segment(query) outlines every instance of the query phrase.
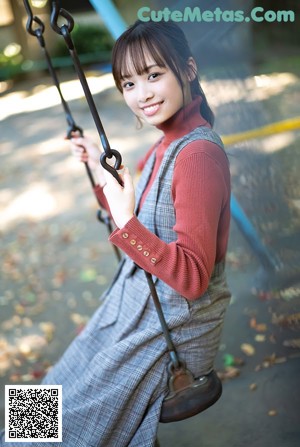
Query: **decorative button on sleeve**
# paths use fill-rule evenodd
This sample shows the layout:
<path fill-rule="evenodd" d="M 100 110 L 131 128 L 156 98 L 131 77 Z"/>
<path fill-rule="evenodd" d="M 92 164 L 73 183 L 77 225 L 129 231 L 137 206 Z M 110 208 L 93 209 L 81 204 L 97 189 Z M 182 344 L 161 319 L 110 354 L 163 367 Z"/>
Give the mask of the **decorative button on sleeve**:
<path fill-rule="evenodd" d="M 110 237 L 111 242 L 112 242 L 128 255 L 139 267 L 143 268 L 147 271 L 158 276 L 157 273 L 160 272 L 161 259 L 162 255 L 160 245 L 162 244 L 167 245 L 166 243 L 158 239 L 156 235 L 147 229 L 144 225 L 140 223 L 135 215 L 126 225 L 124 228 L 115 230 Z M 166 267 L 161 267 L 164 271 Z"/>

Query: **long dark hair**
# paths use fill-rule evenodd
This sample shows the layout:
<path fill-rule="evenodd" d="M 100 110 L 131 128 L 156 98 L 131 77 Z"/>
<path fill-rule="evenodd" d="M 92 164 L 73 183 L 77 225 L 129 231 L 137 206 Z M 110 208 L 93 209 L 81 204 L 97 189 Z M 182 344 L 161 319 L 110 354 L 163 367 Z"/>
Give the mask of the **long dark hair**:
<path fill-rule="evenodd" d="M 142 74 L 146 68 L 145 54 L 145 50 L 149 52 L 158 66 L 163 67 L 168 66 L 172 71 L 176 77 L 183 92 L 183 85 L 182 74 L 187 73 L 191 69 L 188 65 L 188 58 L 193 57 L 186 38 L 182 30 L 173 21 L 165 22 L 155 22 L 151 21 L 145 22 L 138 20 L 132 25 L 119 37 L 114 46 L 112 54 L 112 64 L 113 76 L 117 87 L 122 93 L 122 80 L 125 74 L 130 74 L 126 64 L 129 58 L 137 74 Z M 213 127 L 214 119 L 214 115 L 208 104 L 206 97 L 200 85 L 197 73 L 194 80 L 190 82 L 191 95 L 194 97 L 199 94 L 202 98 L 200 109 L 201 114 Z"/>

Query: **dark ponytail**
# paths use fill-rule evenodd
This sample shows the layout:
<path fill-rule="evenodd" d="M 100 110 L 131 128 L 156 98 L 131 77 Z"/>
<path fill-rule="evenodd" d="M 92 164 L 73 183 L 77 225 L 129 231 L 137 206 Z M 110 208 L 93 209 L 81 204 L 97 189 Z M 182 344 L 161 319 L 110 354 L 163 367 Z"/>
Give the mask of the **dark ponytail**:
<path fill-rule="evenodd" d="M 214 121 L 214 114 L 209 105 L 205 94 L 200 84 L 198 76 L 191 82 L 191 91 L 192 97 L 196 96 L 200 96 L 202 97 L 202 101 L 200 107 L 200 112 L 204 119 L 209 122 L 212 127 L 213 127 Z"/>

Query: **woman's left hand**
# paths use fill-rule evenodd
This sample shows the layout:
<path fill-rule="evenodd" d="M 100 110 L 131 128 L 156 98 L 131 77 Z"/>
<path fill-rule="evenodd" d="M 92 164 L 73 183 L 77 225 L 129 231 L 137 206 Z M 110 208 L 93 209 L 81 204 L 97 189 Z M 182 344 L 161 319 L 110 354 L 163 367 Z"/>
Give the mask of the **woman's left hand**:
<path fill-rule="evenodd" d="M 106 171 L 104 173 L 106 180 L 106 184 L 103 190 L 108 202 L 110 208 L 111 214 L 117 227 L 122 229 L 128 221 L 134 216 L 135 200 L 135 195 L 132 177 L 129 172 L 128 168 L 124 168 L 124 170 L 118 172 L 120 177 L 123 182 L 123 186 L 120 185 L 113 175 Z"/>

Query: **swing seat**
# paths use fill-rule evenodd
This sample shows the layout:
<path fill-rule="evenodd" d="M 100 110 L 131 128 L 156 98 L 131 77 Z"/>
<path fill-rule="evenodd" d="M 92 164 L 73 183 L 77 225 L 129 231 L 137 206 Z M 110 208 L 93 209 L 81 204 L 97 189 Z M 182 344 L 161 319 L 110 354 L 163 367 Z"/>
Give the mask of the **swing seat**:
<path fill-rule="evenodd" d="M 165 423 L 173 422 L 183 420 L 193 416 L 203 411 L 213 405 L 220 397 L 222 393 L 222 385 L 221 381 L 214 370 L 207 375 L 194 379 L 192 375 L 188 370 L 184 370 L 182 374 L 180 372 L 171 378 L 169 384 L 170 393 L 166 397 L 163 402 L 161 410 L 160 422 Z"/>

